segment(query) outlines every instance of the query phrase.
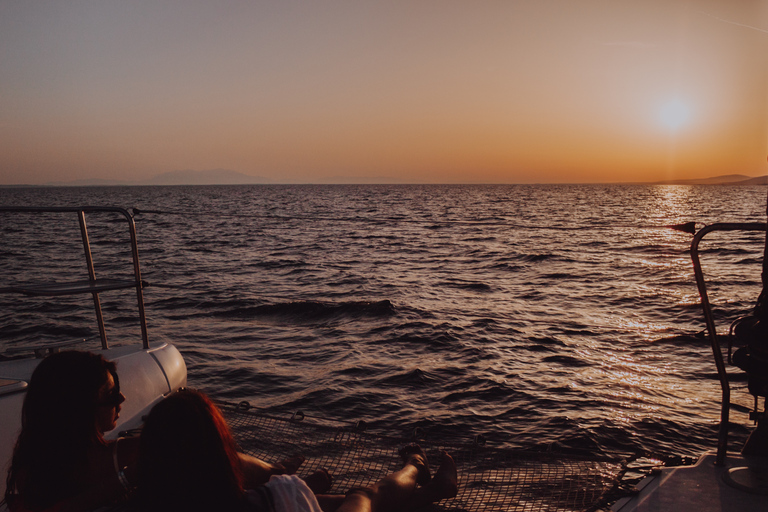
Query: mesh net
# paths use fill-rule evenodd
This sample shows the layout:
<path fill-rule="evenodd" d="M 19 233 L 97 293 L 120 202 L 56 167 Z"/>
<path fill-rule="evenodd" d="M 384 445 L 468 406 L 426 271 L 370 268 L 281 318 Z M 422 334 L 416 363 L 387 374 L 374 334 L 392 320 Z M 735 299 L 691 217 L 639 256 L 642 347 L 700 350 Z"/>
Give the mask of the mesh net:
<path fill-rule="evenodd" d="M 459 479 L 459 492 L 455 498 L 444 500 L 432 506 L 430 510 L 459 511 L 581 511 L 601 509 L 616 486 L 627 465 L 624 460 L 587 458 L 558 454 L 492 449 L 478 444 L 461 444 L 439 443 L 418 439 L 418 443 L 425 452 L 433 469 L 439 465 L 441 450 L 449 451 L 457 464 Z M 276 462 L 301 453 L 306 459 L 299 472 L 301 477 L 320 468 L 326 468 L 335 478 L 330 494 L 343 494 L 351 488 L 370 485 L 403 466 L 397 451 L 404 445 L 417 440 L 369 434 L 357 427 L 334 427 L 299 418 L 282 419 L 252 411 L 238 405 L 219 403 L 239 446 L 244 452 L 269 462 Z"/>

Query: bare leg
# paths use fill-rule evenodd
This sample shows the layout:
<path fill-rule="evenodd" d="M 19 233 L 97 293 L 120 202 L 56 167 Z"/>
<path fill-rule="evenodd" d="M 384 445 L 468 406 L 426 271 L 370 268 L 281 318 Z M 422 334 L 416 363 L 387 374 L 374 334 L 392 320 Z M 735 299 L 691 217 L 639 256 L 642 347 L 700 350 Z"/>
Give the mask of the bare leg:
<path fill-rule="evenodd" d="M 416 445 L 411 445 L 400 451 L 405 464 L 402 469 L 386 477 L 369 488 L 362 488 L 353 490 L 348 493 L 338 510 L 340 512 L 395 512 L 408 506 L 416 488 L 418 482 L 430 482 L 430 475 L 426 457 L 421 449 Z"/>
<path fill-rule="evenodd" d="M 298 469 L 305 461 L 305 457 L 301 455 L 293 455 L 293 456 L 273 464 L 273 474 L 283 474 L 290 475 L 295 474 Z"/>
<path fill-rule="evenodd" d="M 441 463 L 434 476 L 426 486 L 416 488 L 408 499 L 406 506 L 402 509 L 406 512 L 420 509 L 444 499 L 456 497 L 458 489 L 457 484 L 458 480 L 455 462 L 449 454 L 444 451 L 441 454 Z M 346 498 L 353 502 L 354 498 L 338 495 L 318 495 L 317 498 L 321 508 L 325 512 L 333 512 L 337 511 Z M 351 508 L 344 509 L 353 511 L 372 510 L 364 497 L 361 497 L 357 505 L 347 504 Z"/>
<path fill-rule="evenodd" d="M 323 512 L 336 512 L 347 497 L 347 496 L 335 494 L 334 495 L 324 494 L 316 495 L 318 503 Z"/>

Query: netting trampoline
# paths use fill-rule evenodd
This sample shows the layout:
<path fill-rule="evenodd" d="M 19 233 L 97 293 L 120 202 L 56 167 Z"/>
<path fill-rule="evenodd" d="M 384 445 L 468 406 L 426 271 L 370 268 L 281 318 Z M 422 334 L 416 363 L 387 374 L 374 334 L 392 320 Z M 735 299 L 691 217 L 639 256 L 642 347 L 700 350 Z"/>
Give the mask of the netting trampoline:
<path fill-rule="evenodd" d="M 459 491 L 457 496 L 431 506 L 429 510 L 478 512 L 485 511 L 590 511 L 603 509 L 609 496 L 617 486 L 626 466 L 626 461 L 620 458 L 584 458 L 570 455 L 489 448 L 478 442 L 465 444 L 438 443 L 425 439 L 406 439 L 368 433 L 360 426 L 332 426 L 305 419 L 299 414 L 283 419 L 255 411 L 242 404 L 219 403 L 237 441 L 244 452 L 270 462 L 278 461 L 300 453 L 307 459 L 299 472 L 300 476 L 324 467 L 333 475 L 334 481 L 330 494 L 344 494 L 349 488 L 370 485 L 403 466 L 397 450 L 405 444 L 416 442 L 423 448 L 433 469 L 438 465 L 441 450 L 446 450 L 452 455 L 458 467 Z"/>

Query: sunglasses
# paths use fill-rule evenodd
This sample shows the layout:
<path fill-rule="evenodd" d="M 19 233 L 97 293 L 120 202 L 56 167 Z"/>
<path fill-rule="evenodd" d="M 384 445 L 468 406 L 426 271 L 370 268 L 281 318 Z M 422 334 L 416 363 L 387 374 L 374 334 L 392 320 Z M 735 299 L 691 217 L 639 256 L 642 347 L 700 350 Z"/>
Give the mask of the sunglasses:
<path fill-rule="evenodd" d="M 118 376 L 116 372 L 110 370 L 110 374 L 112 375 L 114 383 L 114 387 L 107 396 L 103 400 L 98 402 L 96 405 L 102 407 L 115 407 L 123 402 L 124 398 L 121 393 L 119 381 Z"/>

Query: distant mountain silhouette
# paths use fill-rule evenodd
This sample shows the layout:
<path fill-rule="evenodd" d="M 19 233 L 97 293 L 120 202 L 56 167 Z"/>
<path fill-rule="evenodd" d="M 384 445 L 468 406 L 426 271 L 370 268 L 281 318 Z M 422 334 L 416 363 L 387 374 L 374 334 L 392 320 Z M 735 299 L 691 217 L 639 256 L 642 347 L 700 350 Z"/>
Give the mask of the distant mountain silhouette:
<path fill-rule="evenodd" d="M 254 184 L 261 184 L 270 183 L 270 180 L 262 177 L 248 175 L 235 171 L 223 169 L 195 171 L 197 170 L 179 170 L 162 173 L 146 182 L 146 184 L 153 185 L 231 185 Z"/>
<path fill-rule="evenodd" d="M 768 184 L 768 176 L 752 177 L 746 175 L 736 174 L 725 175 L 700 179 L 674 180 L 669 180 L 654 182 L 652 184 L 688 185 L 720 185 L 724 184 L 737 185 L 761 185 Z"/>
<path fill-rule="evenodd" d="M 257 176 L 253 176 L 230 170 L 222 169 L 214 169 L 212 170 L 179 170 L 166 172 L 146 180 L 135 180 L 87 179 L 76 180 L 65 182 L 51 182 L 45 184 L 48 186 L 127 186 L 150 185 L 228 185 L 261 184 L 271 183 L 271 180 Z"/>
<path fill-rule="evenodd" d="M 44 185 L 46 186 L 116 186 L 131 184 L 124 181 L 108 179 L 100 179 L 96 178 L 94 179 L 82 179 L 64 182 L 49 182 Z"/>
<path fill-rule="evenodd" d="M 762 176 L 748 179 L 744 181 L 737 183 L 740 185 L 764 185 L 768 184 L 768 175 L 766 176 Z"/>

